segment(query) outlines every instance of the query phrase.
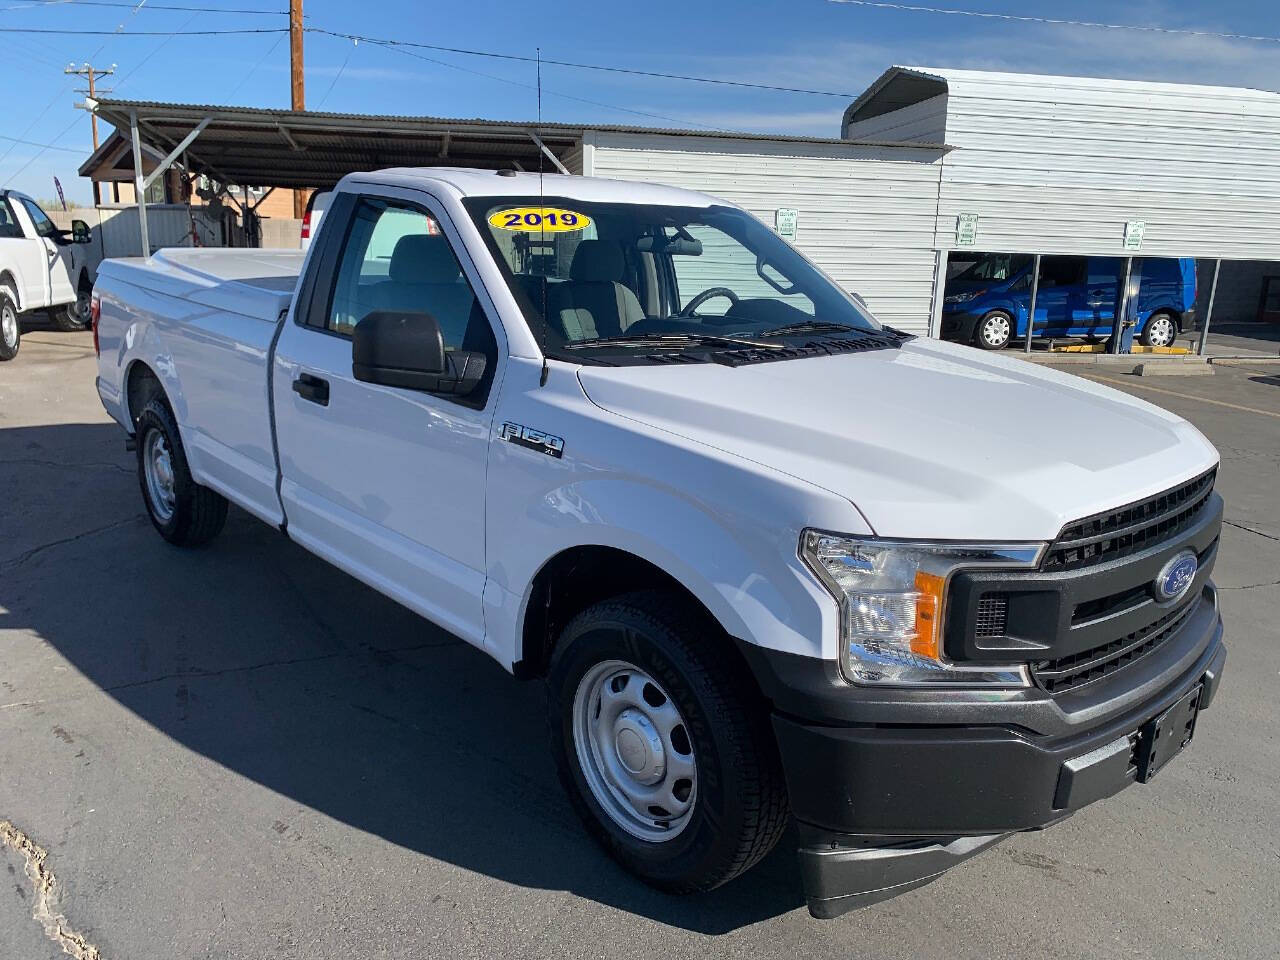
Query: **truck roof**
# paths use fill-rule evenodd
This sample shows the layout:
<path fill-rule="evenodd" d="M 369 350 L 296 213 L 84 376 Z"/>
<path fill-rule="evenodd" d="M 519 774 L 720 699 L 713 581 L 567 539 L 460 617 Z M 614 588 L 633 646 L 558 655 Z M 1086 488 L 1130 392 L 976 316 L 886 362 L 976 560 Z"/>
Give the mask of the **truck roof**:
<path fill-rule="evenodd" d="M 459 196 L 549 196 L 601 202 L 622 202 L 693 207 L 706 207 L 714 204 L 731 205 L 726 201 L 699 192 L 655 184 L 554 173 L 482 170 L 469 168 L 423 167 L 419 168 L 396 168 L 348 174 L 339 184 L 339 189 L 347 182 L 386 184 L 413 188 L 432 183 L 443 183 L 453 188 Z"/>

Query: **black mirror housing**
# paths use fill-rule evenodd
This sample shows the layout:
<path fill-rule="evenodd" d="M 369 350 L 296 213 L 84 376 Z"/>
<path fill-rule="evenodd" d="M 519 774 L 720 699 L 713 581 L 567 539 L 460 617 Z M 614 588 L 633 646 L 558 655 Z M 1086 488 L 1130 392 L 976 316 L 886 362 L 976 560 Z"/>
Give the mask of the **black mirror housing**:
<path fill-rule="evenodd" d="M 355 327 L 352 349 L 353 377 L 359 381 L 432 393 L 463 396 L 475 390 L 484 376 L 486 359 L 482 354 L 459 351 L 446 351 L 438 322 L 430 314 L 394 311 L 375 311 L 365 316 Z"/>
<path fill-rule="evenodd" d="M 89 225 L 85 221 L 78 219 L 74 219 L 71 225 L 72 240 L 76 243 L 90 243 L 92 238 Z"/>

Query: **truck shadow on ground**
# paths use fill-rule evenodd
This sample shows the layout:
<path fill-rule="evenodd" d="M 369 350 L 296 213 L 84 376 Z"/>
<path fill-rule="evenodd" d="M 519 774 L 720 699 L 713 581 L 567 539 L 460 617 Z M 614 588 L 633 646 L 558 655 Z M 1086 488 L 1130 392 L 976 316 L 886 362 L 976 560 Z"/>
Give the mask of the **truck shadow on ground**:
<path fill-rule="evenodd" d="M 233 509 L 225 532 L 208 548 L 189 552 L 165 545 L 143 516 L 130 456 L 114 446 L 120 464 L 89 475 L 90 464 L 122 438 L 115 425 L 73 425 L 0 430 L 0 462 L 33 450 L 51 450 L 73 467 L 82 458 L 85 471 L 63 471 L 57 483 L 95 485 L 94 511 L 79 503 L 75 526 L 92 534 L 66 538 L 0 563 L 0 628 L 34 630 L 89 680 L 158 731 L 224 767 L 336 820 L 418 853 L 522 887 L 561 890 L 680 928 L 711 934 L 727 932 L 803 906 L 791 836 L 750 874 L 711 894 L 679 899 L 655 892 L 624 873 L 586 837 L 562 792 L 550 761 L 541 685 L 514 681 L 488 657 L 309 554 L 261 523 Z M 265 821 L 231 826 L 276 841 L 287 825 Z M 20 520 L 26 485 L 41 479 L 21 473 L 7 523 Z M 46 489 L 31 504 L 50 502 Z"/>

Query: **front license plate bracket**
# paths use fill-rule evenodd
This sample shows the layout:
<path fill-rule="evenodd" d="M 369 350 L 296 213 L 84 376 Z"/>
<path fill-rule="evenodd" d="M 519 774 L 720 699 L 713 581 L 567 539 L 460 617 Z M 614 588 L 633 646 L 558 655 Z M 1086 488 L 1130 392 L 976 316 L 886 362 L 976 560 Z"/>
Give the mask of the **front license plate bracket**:
<path fill-rule="evenodd" d="M 1176 703 L 1140 728 L 1138 733 L 1137 756 L 1137 781 L 1147 783 L 1192 740 L 1194 733 L 1202 685 L 1197 684 Z"/>

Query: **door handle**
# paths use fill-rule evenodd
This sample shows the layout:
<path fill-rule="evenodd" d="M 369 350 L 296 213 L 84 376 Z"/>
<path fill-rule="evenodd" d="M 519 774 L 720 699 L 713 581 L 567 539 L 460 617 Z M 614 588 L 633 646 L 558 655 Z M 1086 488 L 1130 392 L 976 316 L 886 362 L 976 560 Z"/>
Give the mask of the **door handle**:
<path fill-rule="evenodd" d="M 329 402 L 329 382 L 319 377 L 304 373 L 292 382 L 292 390 L 304 399 L 326 407 Z"/>

